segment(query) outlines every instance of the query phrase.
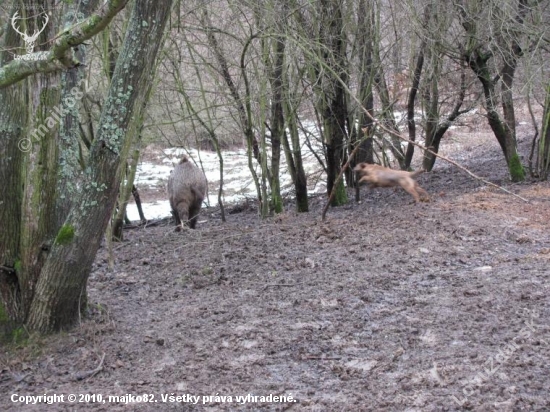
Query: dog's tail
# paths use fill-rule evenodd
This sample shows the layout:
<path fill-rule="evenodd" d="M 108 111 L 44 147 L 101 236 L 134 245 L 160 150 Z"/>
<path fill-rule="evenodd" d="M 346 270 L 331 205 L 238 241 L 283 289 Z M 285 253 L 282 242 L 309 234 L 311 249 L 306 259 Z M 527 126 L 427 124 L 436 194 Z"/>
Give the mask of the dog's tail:
<path fill-rule="evenodd" d="M 410 172 L 410 176 L 413 177 L 415 177 L 425 172 L 425 170 L 421 170 L 423 169 L 415 171 L 414 172 Z"/>

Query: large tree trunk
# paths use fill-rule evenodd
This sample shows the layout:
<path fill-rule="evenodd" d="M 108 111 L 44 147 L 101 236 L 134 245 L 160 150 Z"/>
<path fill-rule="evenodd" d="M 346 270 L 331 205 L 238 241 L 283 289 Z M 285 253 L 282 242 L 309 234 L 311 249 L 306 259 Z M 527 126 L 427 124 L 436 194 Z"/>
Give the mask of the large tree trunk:
<path fill-rule="evenodd" d="M 61 5 L 56 1 L 25 0 L 16 4 L 10 14 L 21 10 L 25 31 L 42 30 L 32 57 L 37 59 L 13 61 L 9 54 L 0 52 L 0 135 L 3 140 L 0 146 L 0 281 L 0 291 L 4 308 L 12 321 L 23 323 L 28 320 L 34 301 L 43 297 L 37 291 L 39 282 L 43 274 L 43 267 L 49 257 L 55 235 L 68 213 L 80 187 L 78 177 L 78 129 L 77 122 L 79 101 L 84 95 L 80 81 L 80 65 L 85 62 L 84 49 L 78 45 L 103 29 L 126 4 L 126 0 L 109 0 L 89 18 L 75 25 L 75 16 L 86 16 L 99 0 Z M 21 36 L 10 29 L 4 36 L 1 50 L 13 50 L 21 45 Z M 31 16 L 25 16 L 27 10 L 46 10 Z M 56 18 L 45 19 L 46 12 Z M 65 27 L 56 27 L 60 21 Z M 57 15 L 51 10 L 61 10 Z"/>
<path fill-rule="evenodd" d="M 136 0 L 122 50 L 119 57 L 109 92 L 103 108 L 97 139 L 93 143 L 88 170 L 85 176 L 83 187 L 63 226 L 59 230 L 50 250 L 37 283 L 35 297 L 32 302 L 27 324 L 30 329 L 48 332 L 70 327 L 78 320 L 83 292 L 98 248 L 114 206 L 120 181 L 118 172 L 121 161 L 125 159 L 136 128 L 132 119 L 141 117 L 140 109 L 149 83 L 173 0 L 160 0 L 153 2 L 146 0 Z"/>
<path fill-rule="evenodd" d="M 56 229 L 56 191 L 58 167 L 58 161 L 57 136 L 59 124 L 55 122 L 54 127 L 48 128 L 40 137 L 40 141 L 33 144 L 27 158 L 24 184 L 25 188 L 22 207 L 22 228 L 20 237 L 21 251 L 21 268 L 18 272 L 19 284 L 21 292 L 21 309 L 26 315 L 34 298 L 35 290 L 48 251 L 51 247 L 51 240 L 55 235 Z M 38 102 L 36 107 L 28 107 L 31 114 L 31 120 L 28 130 L 36 130 L 49 122 L 49 110 L 59 104 L 61 93 L 60 74 L 53 73 L 33 77 L 29 82 L 30 92 L 32 96 L 31 104 Z"/>
<path fill-rule="evenodd" d="M 24 177 L 23 172 L 27 149 L 33 147 L 29 139 L 23 138 L 26 125 L 29 120 L 29 114 L 27 108 L 27 90 L 26 83 L 21 82 L 8 88 L 0 89 L 0 141 L 0 224 L 2 228 L 0 232 L 0 292 L 4 307 L 9 318 L 17 322 L 23 322 L 23 313 L 20 309 L 21 305 L 21 297 L 18 291 L 17 269 L 21 269 L 20 252 L 21 212 L 23 193 Z M 20 45 L 21 37 L 12 30 L 8 30 L 4 35 L 4 42 L 0 48 L 0 67 L 6 65 L 14 57 L 6 50 L 11 50 Z M 16 10 L 11 10 L 10 15 L 14 14 Z"/>
<path fill-rule="evenodd" d="M 50 244 L 50 240 L 56 229 L 56 188 L 59 163 L 58 158 L 57 137 L 61 119 L 52 117 L 51 109 L 60 105 L 61 91 L 61 75 L 56 73 L 30 77 L 26 83 L 26 87 L 21 88 L 16 86 L 14 92 L 23 93 L 30 97 L 20 109 L 25 111 L 25 123 L 18 122 L 21 132 L 17 145 L 26 141 L 25 147 L 19 147 L 26 154 L 13 166 L 21 169 L 15 174 L 23 177 L 17 190 L 24 188 L 17 213 L 20 218 L 20 232 L 14 237 L 19 243 L 19 251 L 15 266 L 17 281 L 3 286 L 10 288 L 13 295 L 20 295 L 14 300 L 5 303 L 9 304 L 17 303 L 17 307 L 7 308 L 9 313 L 19 312 L 13 318 L 18 321 L 25 321 L 35 292 L 35 287 Z M 43 26 L 43 14 L 38 14 L 35 19 L 27 18 L 26 23 L 29 32 Z M 55 34 L 53 26 L 46 24 L 37 42 L 42 45 Z M 38 9 L 38 2 L 27 2 L 26 6 Z M 43 6 L 50 11 L 54 5 L 52 0 Z M 42 52 L 43 46 L 33 50 Z M 7 145 L 16 144 L 14 140 Z M 6 203 L 12 203 L 9 198 Z"/>

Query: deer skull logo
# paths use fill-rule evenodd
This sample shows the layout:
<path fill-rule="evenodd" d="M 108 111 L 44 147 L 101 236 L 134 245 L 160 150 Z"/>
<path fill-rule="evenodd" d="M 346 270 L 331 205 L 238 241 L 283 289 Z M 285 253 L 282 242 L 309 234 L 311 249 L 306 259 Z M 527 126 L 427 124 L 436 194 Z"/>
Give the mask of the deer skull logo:
<path fill-rule="evenodd" d="M 33 53 L 36 41 L 41 32 L 44 30 L 49 20 L 48 14 L 44 13 L 44 24 L 40 30 L 35 30 L 31 37 L 25 32 L 21 32 L 16 25 L 16 21 L 21 19 L 17 11 L 13 16 L 11 20 L 12 27 L 17 33 L 21 35 L 25 43 L 26 51 L 27 55 Z"/>

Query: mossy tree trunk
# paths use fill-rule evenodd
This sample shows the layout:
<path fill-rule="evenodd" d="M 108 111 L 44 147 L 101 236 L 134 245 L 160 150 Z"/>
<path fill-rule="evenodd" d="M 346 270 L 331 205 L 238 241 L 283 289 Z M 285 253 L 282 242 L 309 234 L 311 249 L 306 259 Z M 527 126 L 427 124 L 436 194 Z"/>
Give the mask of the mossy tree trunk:
<path fill-rule="evenodd" d="M 488 61 L 491 56 L 490 54 L 483 54 L 476 53 L 467 57 L 467 61 L 481 83 L 485 99 L 485 105 L 489 125 L 499 144 L 503 153 L 508 166 L 510 177 L 512 181 L 521 181 L 525 179 L 525 174 L 518 155 L 515 131 L 515 125 L 513 126 L 501 118 L 496 106 L 497 98 L 495 81 L 492 78 L 489 70 Z M 513 118 L 513 111 L 509 108 L 507 113 L 509 118 Z M 507 105 L 514 105 L 510 100 Z"/>
<path fill-rule="evenodd" d="M 143 104 L 154 67 L 173 0 L 161 0 L 154 2 L 146 0 L 136 0 L 123 46 L 118 58 L 110 89 L 102 111 L 97 139 L 93 143 L 88 167 L 82 190 L 54 242 L 39 279 L 36 290 L 40 298 L 33 300 L 28 320 L 29 328 L 47 332 L 73 325 L 77 321 L 83 292 L 95 256 L 115 204 L 120 182 L 119 170 L 121 162 L 125 160 L 137 129 L 135 120 L 142 117 Z"/>
<path fill-rule="evenodd" d="M 93 144 L 86 170 L 78 184 L 68 184 L 67 179 L 75 180 L 74 173 L 78 173 L 74 141 L 78 140 L 76 123 L 76 110 L 82 91 L 73 85 L 80 77 L 78 71 L 61 74 L 39 74 L 25 81 L 0 90 L 13 105 L 0 107 L 0 127 L 7 129 L 0 150 L 8 156 L 0 161 L 0 176 L 10 177 L 0 183 L 13 185 L 12 193 L 1 199 L 7 208 L 0 208 L 3 228 L 7 225 L 12 241 L 3 229 L 0 235 L 1 270 L 0 281 L 3 302 L 11 318 L 25 323 L 30 331 L 50 332 L 71 327 L 79 318 L 81 306 L 86 297 L 86 284 L 91 267 L 114 205 L 120 180 L 118 171 L 121 162 L 125 159 L 135 131 L 133 117 L 139 118 L 145 91 L 148 84 L 171 6 L 172 0 L 153 2 L 136 0 L 123 49 L 115 71 L 113 84 L 103 108 L 97 138 Z M 18 143 L 25 136 L 39 136 L 25 156 L 18 150 Z M 56 32 L 52 23 L 40 44 L 48 44 L 47 39 L 54 37 Z M 56 118 L 51 110 L 60 106 L 64 113 Z M 71 4 L 70 13 L 76 12 Z M 7 60 L 1 56 L 3 66 Z"/>
<path fill-rule="evenodd" d="M 30 121 L 27 128 L 27 133 L 31 135 L 40 127 L 50 122 L 53 126 L 40 135 L 39 141 L 33 142 L 31 149 L 26 156 L 24 176 L 24 187 L 20 241 L 21 249 L 20 253 L 21 267 L 18 273 L 19 284 L 21 293 L 21 309 L 24 314 L 28 313 L 34 297 L 36 285 L 41 274 L 41 270 L 51 246 L 51 240 L 56 234 L 56 210 L 57 196 L 56 191 L 57 179 L 59 170 L 57 140 L 59 129 L 59 123 L 51 120 L 49 112 L 54 107 L 59 104 L 61 95 L 61 85 L 60 74 L 56 73 L 35 76 L 28 80 L 30 100 L 27 110 L 30 114 Z"/>
<path fill-rule="evenodd" d="M 6 267 L 13 267 L 13 276 L 0 286 L 3 291 L 5 306 L 12 319 L 18 322 L 24 322 L 35 294 L 35 288 L 48 252 L 51 246 L 51 239 L 55 233 L 57 221 L 63 206 L 57 185 L 60 162 L 58 139 L 61 127 L 66 123 L 62 113 L 67 111 L 61 100 L 62 90 L 62 82 L 60 73 L 51 73 L 31 77 L 11 88 L 2 89 L 2 94 L 12 97 L 6 101 L 14 101 L 13 107 L 5 106 L 3 110 L 7 118 L 0 121 L 14 124 L 11 130 L 17 132 L 2 142 L 2 149 L 9 151 L 18 150 L 21 154 L 6 158 L 8 164 L 2 166 L 2 170 L 12 170 L 15 175 L 6 181 L 20 180 L 11 190 L 5 203 L 11 216 L 2 217 L 2 222 L 8 222 L 7 227 L 12 227 L 11 221 L 19 225 L 19 231 L 11 235 L 12 239 L 2 238 L 2 243 L 18 242 L 16 259 L 1 259 Z M 43 26 L 40 12 L 33 18 L 24 18 L 24 31 L 31 32 Z M 45 2 L 27 1 L 24 10 L 50 10 L 55 6 L 53 1 Z M 41 45 L 47 43 L 47 39 L 54 37 L 55 31 L 52 24 L 46 24 L 37 41 Z M 38 46 L 34 51 L 41 51 L 45 46 Z M 8 118 L 18 112 L 21 117 Z M 2 67 L 7 63 L 7 59 L 2 59 Z M 22 46 L 16 42 L 13 46 Z"/>

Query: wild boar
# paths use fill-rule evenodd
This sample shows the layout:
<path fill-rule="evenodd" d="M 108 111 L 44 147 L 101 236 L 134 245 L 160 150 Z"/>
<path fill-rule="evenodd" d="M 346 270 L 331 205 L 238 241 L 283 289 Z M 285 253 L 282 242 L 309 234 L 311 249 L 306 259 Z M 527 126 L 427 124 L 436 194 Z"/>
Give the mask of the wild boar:
<path fill-rule="evenodd" d="M 171 209 L 177 225 L 178 229 L 185 228 L 185 225 L 193 229 L 195 228 L 202 203 L 207 193 L 207 180 L 202 170 L 195 166 L 185 154 L 171 173 L 168 180 L 167 190 Z"/>

